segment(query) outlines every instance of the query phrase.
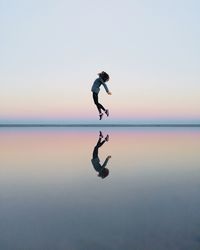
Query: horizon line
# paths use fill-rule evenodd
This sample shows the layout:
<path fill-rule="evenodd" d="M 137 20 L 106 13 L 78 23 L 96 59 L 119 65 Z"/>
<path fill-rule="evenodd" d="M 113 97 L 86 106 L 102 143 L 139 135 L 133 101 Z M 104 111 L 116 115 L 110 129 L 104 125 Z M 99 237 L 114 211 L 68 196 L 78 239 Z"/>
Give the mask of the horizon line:
<path fill-rule="evenodd" d="M 111 124 L 100 124 L 90 123 L 86 124 L 82 123 L 78 124 L 79 123 L 73 123 L 69 124 L 65 123 L 62 124 L 54 123 L 12 123 L 14 124 L 9 123 L 5 124 L 0 124 L 0 127 L 200 127 L 200 123 L 196 124 L 186 123 L 150 123 L 126 124 L 115 123 Z"/>

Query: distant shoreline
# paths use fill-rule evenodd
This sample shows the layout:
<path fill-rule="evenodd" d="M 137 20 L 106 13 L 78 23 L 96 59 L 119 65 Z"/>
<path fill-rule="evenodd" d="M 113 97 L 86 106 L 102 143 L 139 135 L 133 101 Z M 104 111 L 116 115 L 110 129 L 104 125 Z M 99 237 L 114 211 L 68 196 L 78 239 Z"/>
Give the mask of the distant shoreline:
<path fill-rule="evenodd" d="M 0 124 L 0 128 L 3 127 L 200 127 L 200 124 L 155 124 L 157 123 L 153 124 L 55 124 L 51 123 L 47 124 L 42 124 L 38 123 L 36 124 Z"/>

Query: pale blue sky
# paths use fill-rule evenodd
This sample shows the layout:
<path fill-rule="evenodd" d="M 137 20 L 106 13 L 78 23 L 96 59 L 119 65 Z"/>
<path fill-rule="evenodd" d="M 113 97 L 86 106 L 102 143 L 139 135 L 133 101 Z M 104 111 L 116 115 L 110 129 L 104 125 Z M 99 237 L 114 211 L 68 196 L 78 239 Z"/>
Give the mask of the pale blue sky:
<path fill-rule="evenodd" d="M 0 1 L 0 84 L 1 88 L 0 95 L 1 104 L 0 111 L 0 121 L 21 119 L 26 120 L 32 119 L 40 120 L 44 119 L 59 120 L 96 120 L 97 113 L 91 99 L 90 87 L 98 72 L 104 70 L 111 74 L 110 86 L 113 96 L 109 97 L 101 91 L 101 101 L 109 106 L 112 115 L 110 120 L 153 120 L 200 120 L 200 31 L 199 27 L 200 19 L 200 1 L 186 1 L 172 0 L 166 1 L 126 1 L 97 1 L 81 0 L 67 1 L 32 0 L 26 1 Z"/>

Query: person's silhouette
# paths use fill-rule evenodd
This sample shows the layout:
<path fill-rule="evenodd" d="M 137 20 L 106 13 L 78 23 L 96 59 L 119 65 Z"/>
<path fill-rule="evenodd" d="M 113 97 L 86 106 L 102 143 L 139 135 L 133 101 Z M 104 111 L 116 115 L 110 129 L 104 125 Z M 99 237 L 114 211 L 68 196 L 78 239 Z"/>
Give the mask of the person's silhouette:
<path fill-rule="evenodd" d="M 93 97 L 94 103 L 96 106 L 98 110 L 99 114 L 99 119 L 101 120 L 103 116 L 103 112 L 102 112 L 103 110 L 108 117 L 109 115 L 109 110 L 104 108 L 104 106 L 103 105 L 99 103 L 98 99 L 98 95 L 100 90 L 100 86 L 103 85 L 108 95 L 110 95 L 112 94 L 109 90 L 107 86 L 106 82 L 108 82 L 110 78 L 108 74 L 105 72 L 103 71 L 97 75 L 99 75 L 99 78 L 96 79 L 93 84 L 91 90 L 93 94 Z"/>
<path fill-rule="evenodd" d="M 95 170 L 98 172 L 98 176 L 102 178 L 104 178 L 108 176 L 109 175 L 109 171 L 106 167 L 106 166 L 108 162 L 111 157 L 110 155 L 108 156 L 107 157 L 102 165 L 100 164 L 100 160 L 98 154 L 98 150 L 104 143 L 109 141 L 109 136 L 108 134 L 102 142 L 103 136 L 103 135 L 101 131 L 100 130 L 98 142 L 94 148 L 93 153 L 93 157 L 91 161 Z"/>

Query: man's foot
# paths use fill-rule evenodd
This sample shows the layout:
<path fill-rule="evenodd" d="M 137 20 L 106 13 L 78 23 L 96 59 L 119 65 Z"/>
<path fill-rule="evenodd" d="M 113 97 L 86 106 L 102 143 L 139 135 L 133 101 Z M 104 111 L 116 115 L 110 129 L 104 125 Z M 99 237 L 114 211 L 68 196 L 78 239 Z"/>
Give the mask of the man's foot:
<path fill-rule="evenodd" d="M 106 140 L 108 143 L 109 139 L 109 135 L 108 134 L 105 138 L 105 142 Z"/>
<path fill-rule="evenodd" d="M 109 115 L 109 110 L 107 109 L 106 108 L 105 113 L 108 117 Z"/>
<path fill-rule="evenodd" d="M 99 116 L 99 120 L 102 120 L 103 114 L 104 113 L 100 113 Z"/>
<path fill-rule="evenodd" d="M 101 131 L 99 131 L 99 137 L 102 138 L 103 138 L 103 135 Z"/>

